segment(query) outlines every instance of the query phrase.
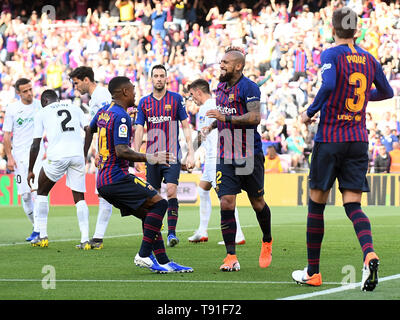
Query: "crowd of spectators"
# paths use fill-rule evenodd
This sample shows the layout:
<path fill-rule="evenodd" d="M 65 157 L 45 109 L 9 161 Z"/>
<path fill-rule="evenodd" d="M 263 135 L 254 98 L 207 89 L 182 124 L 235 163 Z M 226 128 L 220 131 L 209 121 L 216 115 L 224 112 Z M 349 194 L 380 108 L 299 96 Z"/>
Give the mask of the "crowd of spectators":
<path fill-rule="evenodd" d="M 317 125 L 306 127 L 299 122 L 300 112 L 313 101 L 320 83 L 319 71 L 321 52 L 333 44 L 330 22 L 333 10 L 340 5 L 348 5 L 359 13 L 359 31 L 356 37 L 356 43 L 374 55 L 380 63 L 397 96 L 400 89 L 400 1 L 359 0 L 333 1 L 316 0 L 284 1 L 275 0 L 233 1 L 177 0 L 149 1 L 115 1 L 61 0 L 45 7 L 43 1 L 32 1 L 33 11 L 28 12 L 22 0 L 2 2 L 0 18 L 0 170 L 4 170 L 5 164 L 1 130 L 6 105 L 17 99 L 13 85 L 19 77 L 31 78 L 34 92 L 38 98 L 46 88 L 54 88 L 63 99 L 69 99 L 84 109 L 90 97 L 80 95 L 73 87 L 68 75 L 71 70 L 80 65 L 87 65 L 95 70 L 95 80 L 101 85 L 106 85 L 111 78 L 118 75 L 125 75 L 135 82 L 137 99 L 152 91 L 149 70 L 154 63 L 164 63 L 168 70 L 168 88 L 187 97 L 186 85 L 199 77 L 208 80 L 212 89 L 217 87 L 220 61 L 226 47 L 232 45 L 243 47 L 247 53 L 244 74 L 259 84 L 261 90 L 262 120 L 259 128 L 267 161 L 282 162 L 270 171 L 270 163 L 266 164 L 267 172 L 301 172 L 307 170 Z M 400 131 L 398 118 L 399 110 L 394 108 L 383 117 L 370 113 L 367 123 L 370 134 L 370 148 L 371 170 L 377 172 L 390 172 L 390 164 L 384 171 L 381 166 L 387 166 L 385 154 L 397 150 Z M 192 126 L 196 129 L 198 108 L 189 98 L 186 103 Z M 198 154 L 199 167 L 203 157 Z"/>

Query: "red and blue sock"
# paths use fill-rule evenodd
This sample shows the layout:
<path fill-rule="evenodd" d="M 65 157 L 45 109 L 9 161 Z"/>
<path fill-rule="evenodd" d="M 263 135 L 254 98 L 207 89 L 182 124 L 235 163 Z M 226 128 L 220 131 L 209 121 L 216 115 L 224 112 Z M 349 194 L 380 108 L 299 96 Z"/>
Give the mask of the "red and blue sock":
<path fill-rule="evenodd" d="M 166 212 L 168 205 L 167 201 L 163 199 L 159 201 L 150 208 L 144 219 L 143 224 L 143 237 L 142 242 L 139 253 L 140 257 L 149 257 L 153 249 L 153 245 L 156 238 L 160 232 L 162 226 L 162 222 Z"/>
<path fill-rule="evenodd" d="M 307 239 L 307 247 L 308 265 L 307 272 L 309 276 L 311 276 L 316 273 L 319 273 L 320 257 L 321 246 L 324 234 L 324 217 L 323 215 L 325 207 L 325 204 L 317 203 L 309 199 L 308 207 L 307 226 L 307 231 L 306 235 Z"/>
<path fill-rule="evenodd" d="M 345 210 L 348 217 L 352 222 L 363 253 L 363 262 L 365 259 L 367 254 L 374 251 L 372 237 L 370 221 L 361 208 L 361 204 L 357 202 L 345 203 L 344 206 Z"/>

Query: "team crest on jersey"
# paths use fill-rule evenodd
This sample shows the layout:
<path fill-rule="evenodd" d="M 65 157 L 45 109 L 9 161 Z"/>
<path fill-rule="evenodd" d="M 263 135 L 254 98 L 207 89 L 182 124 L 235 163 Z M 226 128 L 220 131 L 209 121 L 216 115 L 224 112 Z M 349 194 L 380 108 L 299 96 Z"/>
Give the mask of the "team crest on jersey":
<path fill-rule="evenodd" d="M 230 102 L 234 101 L 235 97 L 235 96 L 233 93 L 229 95 L 228 101 Z"/>
<path fill-rule="evenodd" d="M 128 135 L 128 128 L 126 124 L 121 124 L 119 127 L 118 133 L 119 131 L 118 136 L 121 138 L 126 138 Z"/>
<path fill-rule="evenodd" d="M 106 113 L 101 113 L 98 119 L 99 120 L 103 120 L 107 123 L 110 119 L 110 116 Z"/>
<path fill-rule="evenodd" d="M 166 111 L 170 111 L 172 107 L 171 106 L 170 104 L 166 104 L 164 108 Z"/>

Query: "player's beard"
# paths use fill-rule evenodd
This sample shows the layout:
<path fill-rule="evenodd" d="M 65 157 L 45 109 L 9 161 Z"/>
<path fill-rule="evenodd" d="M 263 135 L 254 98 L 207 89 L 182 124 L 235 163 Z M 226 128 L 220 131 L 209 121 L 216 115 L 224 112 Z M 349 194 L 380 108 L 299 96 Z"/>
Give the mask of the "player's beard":
<path fill-rule="evenodd" d="M 154 90 L 160 92 L 161 92 L 165 89 L 166 85 L 165 81 L 164 83 L 157 83 L 153 85 Z"/>
<path fill-rule="evenodd" d="M 231 72 L 225 71 L 225 74 L 223 74 L 221 73 L 219 77 L 219 81 L 222 82 L 229 82 L 233 77 L 233 72 Z"/>

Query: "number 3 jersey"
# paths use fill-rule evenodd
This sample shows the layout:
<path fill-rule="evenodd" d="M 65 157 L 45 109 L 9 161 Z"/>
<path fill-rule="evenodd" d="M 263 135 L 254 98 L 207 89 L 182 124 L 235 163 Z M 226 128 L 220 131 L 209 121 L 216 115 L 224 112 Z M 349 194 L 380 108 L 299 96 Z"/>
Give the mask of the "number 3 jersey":
<path fill-rule="evenodd" d="M 129 161 L 127 160 L 118 158 L 116 153 L 115 146 L 122 144 L 130 146 L 131 132 L 132 125 L 130 117 L 122 107 L 112 102 L 111 104 L 100 109 L 92 120 L 90 124 L 92 132 L 97 131 L 98 135 L 99 165 L 98 166 L 99 170 L 97 178 L 97 188 L 107 185 L 120 180 L 129 174 Z"/>
<path fill-rule="evenodd" d="M 342 142 L 359 141 L 368 142 L 368 133 L 366 127 L 366 107 L 369 100 L 373 101 L 382 100 L 393 95 L 393 91 L 388 82 L 379 63 L 371 54 L 357 46 L 344 44 L 327 49 L 321 54 L 321 61 L 322 65 L 321 69 L 322 81 L 321 87 L 313 102 L 307 110 L 307 114 L 310 118 L 320 110 L 320 117 L 318 129 L 315 139 L 318 142 Z M 376 89 L 371 88 L 374 83 Z"/>
<path fill-rule="evenodd" d="M 36 115 L 34 121 L 34 129 L 33 138 L 42 138 L 45 132 L 48 141 L 47 154 L 47 159 L 55 161 L 63 158 L 77 156 L 83 156 L 83 139 L 81 131 L 88 123 L 83 111 L 78 107 L 68 103 L 58 102 L 54 102 L 41 109 Z"/>

